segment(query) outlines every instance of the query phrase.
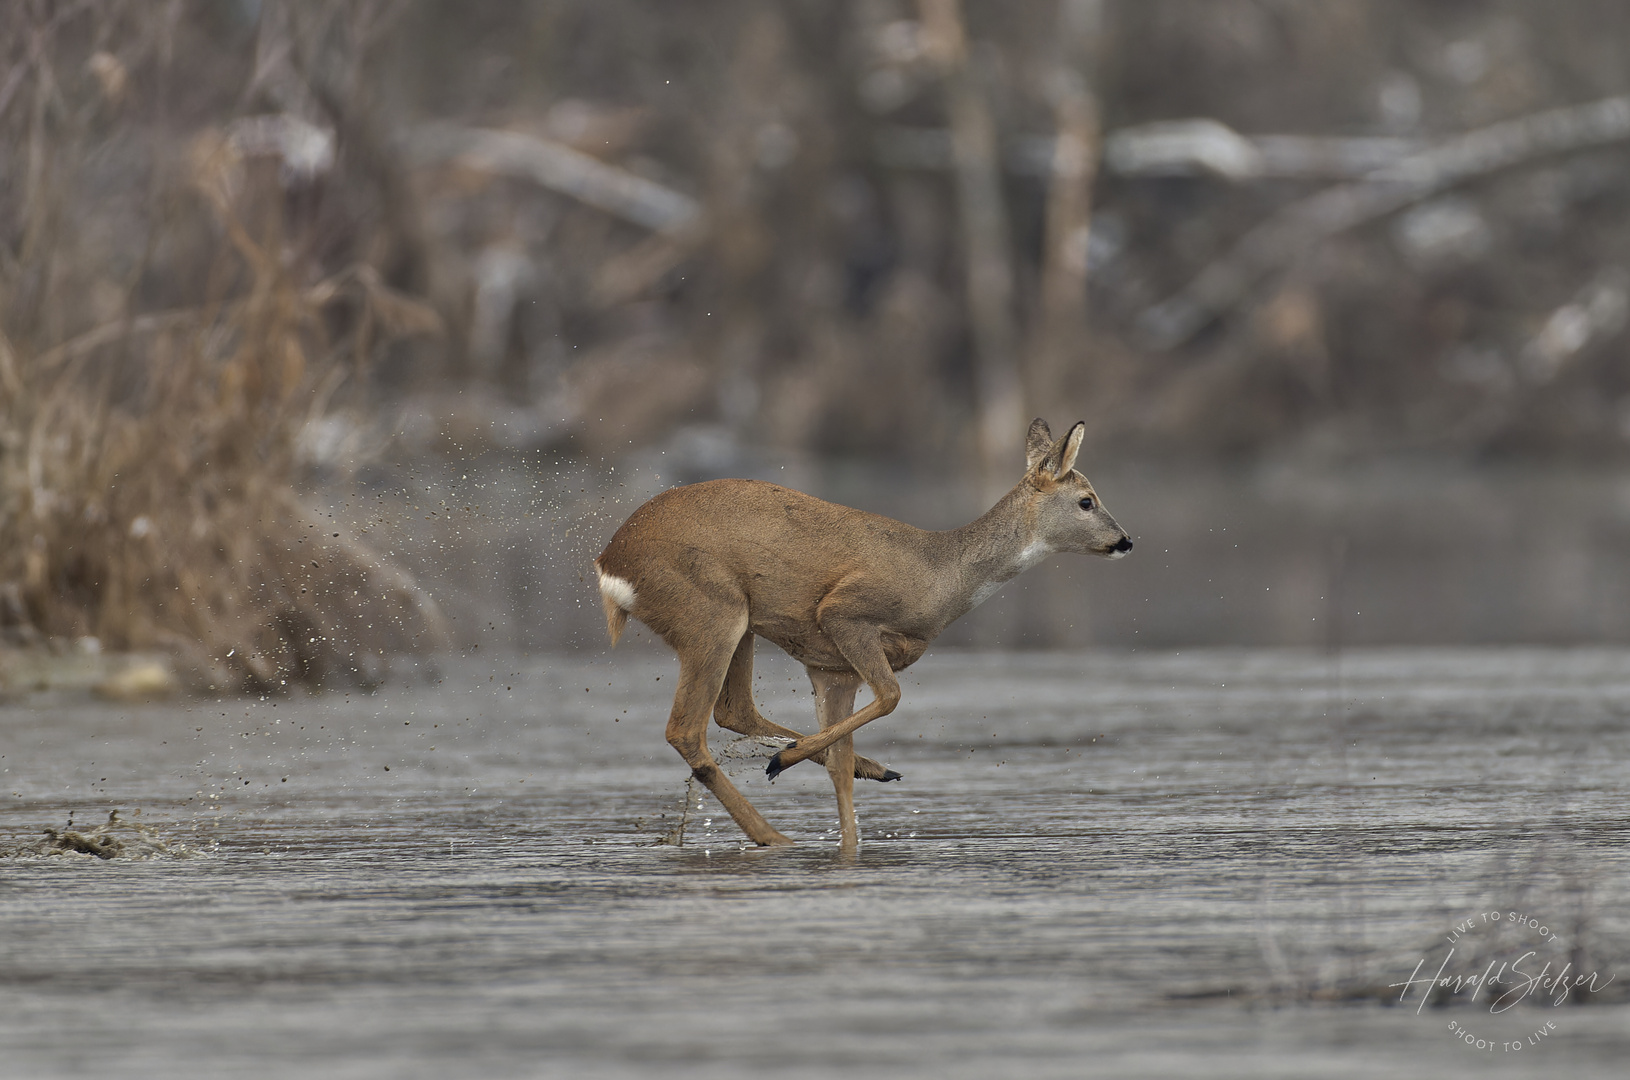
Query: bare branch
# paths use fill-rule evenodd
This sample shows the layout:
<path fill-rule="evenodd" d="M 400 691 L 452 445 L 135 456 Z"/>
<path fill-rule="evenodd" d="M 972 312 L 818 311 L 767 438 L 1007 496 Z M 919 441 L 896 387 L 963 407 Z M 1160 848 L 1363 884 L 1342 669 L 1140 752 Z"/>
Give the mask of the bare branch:
<path fill-rule="evenodd" d="M 659 232 L 676 234 L 688 231 L 702 219 L 700 203 L 688 196 L 556 142 L 520 133 L 440 125 L 423 126 L 412 133 L 409 142 L 410 155 L 421 164 L 455 160 L 468 167 L 528 180 L 638 225 Z"/>
<path fill-rule="evenodd" d="M 73 4 L 64 4 L 55 9 L 51 18 L 32 35 L 26 57 L 14 66 L 0 86 L 0 116 L 5 113 L 23 80 L 45 55 L 46 47 L 59 27 L 91 6 L 89 0 L 81 0 Z"/>
<path fill-rule="evenodd" d="M 1569 359 L 1593 343 L 1611 337 L 1623 328 L 1630 313 L 1630 277 L 1621 267 L 1606 267 L 1570 301 L 1553 311 L 1538 334 L 1530 340 L 1519 356 L 1519 371 L 1532 384 L 1544 384 L 1554 379 Z"/>
<path fill-rule="evenodd" d="M 1420 201 L 1456 185 L 1546 155 L 1564 153 L 1630 138 L 1630 97 L 1614 97 L 1587 104 L 1546 111 L 1480 128 L 1371 173 L 1358 182 L 1338 185 L 1287 206 L 1250 231 L 1225 256 L 1209 265 L 1182 291 L 1141 313 L 1137 327 L 1150 348 L 1169 349 L 1184 343 L 1209 322 L 1241 301 L 1264 275 L 1297 259 L 1327 238 Z"/>
<path fill-rule="evenodd" d="M 1379 136 L 1243 135 L 1212 119 L 1157 122 L 1118 130 L 1105 136 L 1103 168 L 1114 174 L 1132 176 L 1184 176 L 1211 175 L 1238 182 L 1266 179 L 1357 179 L 1428 149 L 1431 144 L 1421 139 Z M 877 130 L 874 142 L 876 160 L 887 168 L 949 170 L 954 163 L 950 131 L 940 128 L 888 125 Z M 1003 169 L 1015 175 L 1046 178 L 1052 174 L 1057 144 L 1053 135 L 1025 134 L 1005 139 L 1002 150 Z"/>

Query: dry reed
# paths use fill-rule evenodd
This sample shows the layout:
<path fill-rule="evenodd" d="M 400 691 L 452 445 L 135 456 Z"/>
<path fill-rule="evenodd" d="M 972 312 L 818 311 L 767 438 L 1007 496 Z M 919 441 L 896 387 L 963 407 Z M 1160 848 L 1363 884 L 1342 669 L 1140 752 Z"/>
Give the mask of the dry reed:
<path fill-rule="evenodd" d="M 25 5 L 8 12 L 0 41 L 25 44 L 34 77 L 10 88 L 34 107 L 1 134 L 26 149 L 24 168 L 0 176 L 19 240 L 0 269 L 0 626 L 11 645 L 93 638 L 113 649 L 167 648 L 193 684 L 219 690 L 377 678 L 389 654 L 443 644 L 446 635 L 434 604 L 409 576 L 303 507 L 295 491 L 297 435 L 385 341 L 439 328 L 433 311 L 385 287 L 366 263 L 318 279 L 286 218 L 299 193 L 293 150 L 277 141 L 278 123 L 308 141 L 324 133 L 288 118 L 250 128 L 212 127 L 191 141 L 156 203 L 143 270 L 152 274 L 153 249 L 192 229 L 208 269 L 193 276 L 191 303 L 137 315 L 128 286 L 113 318 L 87 326 L 87 233 L 83 196 L 97 151 L 97 116 L 132 79 L 132 61 L 164 54 L 167 43 L 133 32 L 146 6 L 111 4 L 64 17 Z M 123 29 L 133 31 L 125 60 L 97 46 Z M 53 73 L 65 68 L 90 73 L 71 85 Z M 93 101 L 75 110 L 77 90 Z"/>

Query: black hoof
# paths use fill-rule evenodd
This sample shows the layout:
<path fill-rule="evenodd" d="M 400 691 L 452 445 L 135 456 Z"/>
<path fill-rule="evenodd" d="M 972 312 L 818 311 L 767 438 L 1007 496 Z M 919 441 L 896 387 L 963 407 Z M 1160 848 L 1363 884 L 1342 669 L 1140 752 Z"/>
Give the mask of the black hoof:
<path fill-rule="evenodd" d="M 896 781 L 902 779 L 902 774 L 892 769 L 887 769 L 884 773 L 882 777 L 878 778 L 880 782 Z"/>
<path fill-rule="evenodd" d="M 770 758 L 766 768 L 766 773 L 768 778 L 773 781 L 783 771 L 784 767 L 781 761 L 781 754 L 778 752 Z"/>

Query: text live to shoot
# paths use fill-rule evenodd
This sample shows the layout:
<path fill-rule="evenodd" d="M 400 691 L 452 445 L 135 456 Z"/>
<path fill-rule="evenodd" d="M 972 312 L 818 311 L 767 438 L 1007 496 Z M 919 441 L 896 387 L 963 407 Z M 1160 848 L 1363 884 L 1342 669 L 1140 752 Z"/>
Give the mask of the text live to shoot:
<path fill-rule="evenodd" d="M 1438 1006 L 1465 992 L 1467 1004 L 1478 1002 L 1487 990 L 1489 1014 L 1500 1015 L 1529 998 L 1546 999 L 1554 1007 L 1600 991 L 1613 982 L 1616 976 L 1575 970 L 1571 959 L 1556 969 L 1557 960 L 1540 957 L 1539 950 L 1518 945 L 1509 958 L 1491 957 L 1480 973 L 1473 969 L 1462 974 L 1451 969 L 1458 943 L 1469 942 L 1475 932 L 1491 937 L 1503 930 L 1515 930 L 1529 940 L 1556 947 L 1561 944 L 1557 935 L 1537 918 L 1515 911 L 1480 912 L 1456 924 L 1445 940 L 1451 945 L 1433 975 L 1423 976 L 1429 960 L 1422 958 L 1408 980 L 1388 985 L 1400 989 L 1400 1003 L 1418 989 L 1417 1016 L 1429 1002 Z M 1514 1040 L 1484 1038 L 1456 1019 L 1446 1025 L 1453 1036 L 1475 1050 L 1510 1052 L 1539 1045 L 1559 1029 L 1556 1020 L 1546 1020 Z M 1481 961 L 1474 946 L 1471 950 L 1473 966 Z"/>

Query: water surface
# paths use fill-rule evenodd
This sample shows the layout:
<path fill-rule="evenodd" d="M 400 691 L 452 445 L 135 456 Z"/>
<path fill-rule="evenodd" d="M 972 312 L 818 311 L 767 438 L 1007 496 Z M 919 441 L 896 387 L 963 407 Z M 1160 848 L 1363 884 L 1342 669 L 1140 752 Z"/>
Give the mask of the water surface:
<path fill-rule="evenodd" d="M 808 763 L 767 784 L 760 755 L 727 759 L 746 794 L 798 847 L 750 850 L 709 797 L 688 808 L 684 766 L 662 740 L 674 663 L 638 643 L 611 656 L 489 657 L 479 652 L 404 675 L 376 693 L 126 707 L 47 697 L 0 707 L 0 928 L 0 1075 L 31 1076 L 954 1076 L 1268 1076 L 1621 1075 L 1630 1046 L 1630 919 L 1624 793 L 1630 780 L 1630 653 L 1602 649 L 1012 654 L 938 650 L 908 672 L 900 711 L 860 733 L 859 747 L 905 773 L 901 783 L 859 785 L 863 851 L 843 861 L 825 772 Z M 1441 957 L 1455 925 L 1480 912 L 1531 914 L 1556 930 L 1545 947 L 1625 979 L 1584 1007 L 1387 1004 L 1419 961 Z M 759 700 L 774 719 L 807 730 L 813 707 L 800 669 L 761 648 Z M 93 827 L 118 808 L 127 856 L 43 855 L 42 828 Z M 1459 955 L 1519 949 L 1534 931 L 1467 930 Z M 1522 1050 L 1462 1046 L 1450 1025 Z M 685 845 L 658 844 L 685 813 Z"/>

